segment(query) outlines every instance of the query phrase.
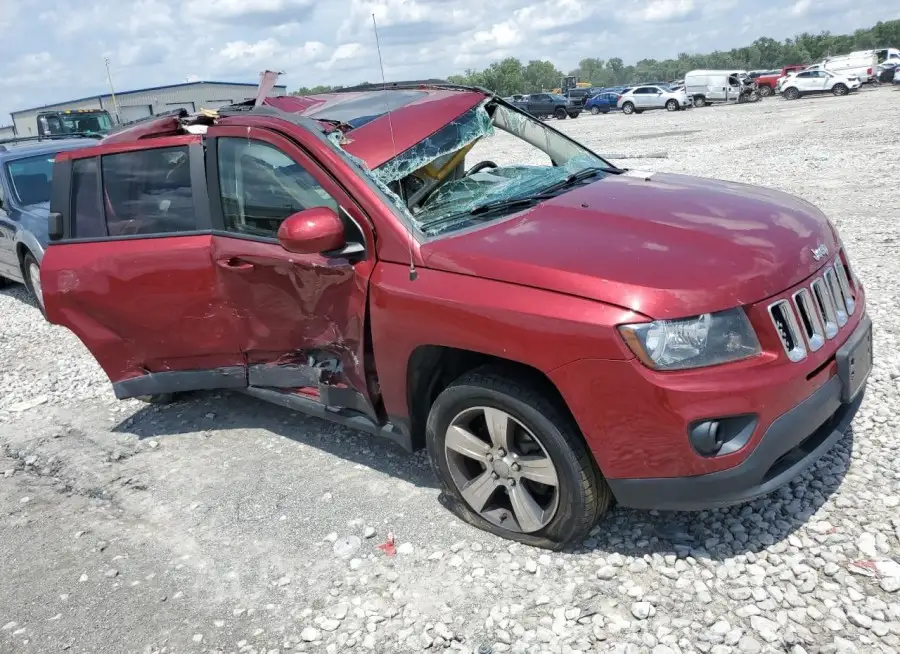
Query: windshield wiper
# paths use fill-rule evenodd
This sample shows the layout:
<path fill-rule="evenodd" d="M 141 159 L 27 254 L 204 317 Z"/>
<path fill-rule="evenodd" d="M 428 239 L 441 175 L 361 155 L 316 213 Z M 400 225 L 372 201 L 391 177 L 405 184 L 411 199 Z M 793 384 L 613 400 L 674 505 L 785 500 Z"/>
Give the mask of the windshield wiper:
<path fill-rule="evenodd" d="M 572 174 L 566 178 L 543 189 L 538 193 L 530 195 L 490 202 L 474 207 L 469 213 L 473 215 L 482 215 L 499 210 L 529 205 L 542 200 L 551 199 L 558 191 L 596 176 L 602 173 L 611 173 L 613 169 L 602 167 L 589 167 Z"/>

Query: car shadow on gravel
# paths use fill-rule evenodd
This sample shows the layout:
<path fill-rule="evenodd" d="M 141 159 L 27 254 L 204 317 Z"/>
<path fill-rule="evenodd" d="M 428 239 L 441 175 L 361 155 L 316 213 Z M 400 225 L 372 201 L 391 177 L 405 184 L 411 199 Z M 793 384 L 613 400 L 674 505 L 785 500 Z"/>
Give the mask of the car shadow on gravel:
<path fill-rule="evenodd" d="M 811 519 L 840 487 L 850 465 L 854 436 L 852 424 L 841 440 L 798 479 L 768 495 L 751 502 L 721 509 L 695 512 L 641 511 L 617 507 L 592 530 L 592 535 L 580 547 L 571 549 L 572 554 L 590 552 L 604 557 L 614 553 L 639 558 L 648 555 L 673 555 L 676 559 L 690 556 L 699 560 L 724 560 L 740 555 L 756 554 L 765 551 L 779 553 L 778 544 L 787 540 Z"/>
<path fill-rule="evenodd" d="M 9 297 L 13 298 L 21 303 L 37 309 L 37 304 L 35 300 L 24 285 L 18 283 L 8 282 L 6 286 L 0 285 L 0 294 Z M 0 279 L 1 285 L 5 280 Z"/>
<path fill-rule="evenodd" d="M 187 394 L 181 399 L 171 404 L 145 406 L 112 428 L 113 432 L 132 435 L 145 439 L 200 432 L 208 430 L 261 429 L 315 448 L 353 463 L 365 466 L 424 488 L 439 488 L 423 451 L 412 455 L 390 441 L 246 396 L 240 393 L 198 393 Z"/>
<path fill-rule="evenodd" d="M 850 464 L 854 434 L 852 424 L 844 437 L 801 478 L 765 497 L 733 507 L 695 512 L 641 511 L 615 507 L 594 527 L 589 538 L 580 545 L 566 549 L 570 554 L 619 555 L 638 558 L 648 555 L 671 555 L 677 558 L 692 557 L 699 560 L 723 560 L 739 555 L 778 550 L 777 544 L 788 539 L 813 516 L 840 486 Z M 170 405 L 148 405 L 114 427 L 113 432 L 134 435 L 141 439 L 202 432 L 207 430 L 261 429 L 424 488 L 440 488 L 423 451 L 411 455 L 389 441 L 235 393 L 194 393 Z M 447 520 L 455 519 L 448 511 Z"/>

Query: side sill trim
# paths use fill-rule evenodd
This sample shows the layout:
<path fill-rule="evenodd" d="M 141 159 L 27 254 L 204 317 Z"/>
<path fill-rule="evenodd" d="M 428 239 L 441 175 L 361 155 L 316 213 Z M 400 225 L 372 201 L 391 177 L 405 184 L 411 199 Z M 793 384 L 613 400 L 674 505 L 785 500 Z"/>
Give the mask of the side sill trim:
<path fill-rule="evenodd" d="M 294 394 L 263 388 L 259 388 L 250 386 L 239 390 L 244 393 L 255 398 L 312 416 L 326 420 L 380 437 L 385 438 L 399 445 L 408 452 L 413 452 L 412 440 L 408 433 L 398 428 L 391 423 L 379 424 L 364 416 L 352 411 L 331 408 L 319 402 Z"/>
<path fill-rule="evenodd" d="M 247 374 L 245 366 L 231 366 L 207 370 L 149 372 L 141 376 L 113 383 L 114 394 L 118 400 L 155 394 L 226 388 L 241 388 L 247 386 Z"/>

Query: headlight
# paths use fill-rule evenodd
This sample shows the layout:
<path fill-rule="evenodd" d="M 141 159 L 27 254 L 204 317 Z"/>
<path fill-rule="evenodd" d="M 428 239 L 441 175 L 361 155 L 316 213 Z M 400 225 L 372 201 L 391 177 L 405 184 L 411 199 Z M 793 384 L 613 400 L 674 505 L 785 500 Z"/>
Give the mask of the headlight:
<path fill-rule="evenodd" d="M 619 326 L 619 331 L 630 348 L 646 366 L 659 370 L 676 370 L 709 366 L 742 359 L 759 354 L 761 350 L 757 337 L 743 309 L 737 308 L 715 313 L 709 313 L 683 319 L 654 321 Z"/>

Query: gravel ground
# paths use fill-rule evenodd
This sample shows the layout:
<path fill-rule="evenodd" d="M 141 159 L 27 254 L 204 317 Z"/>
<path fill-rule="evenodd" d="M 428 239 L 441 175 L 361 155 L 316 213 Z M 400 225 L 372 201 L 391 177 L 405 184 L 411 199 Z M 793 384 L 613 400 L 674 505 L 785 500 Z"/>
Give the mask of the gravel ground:
<path fill-rule="evenodd" d="M 900 652 L 900 340 L 899 194 L 900 152 L 895 139 L 900 93 L 887 87 L 844 98 L 809 99 L 636 116 L 588 116 L 555 124 L 626 166 L 649 170 L 677 171 L 779 187 L 818 204 L 838 225 L 857 271 L 867 285 L 877 354 L 867 396 L 850 434 L 803 478 L 769 497 L 732 509 L 692 513 L 647 513 L 615 509 L 577 550 L 549 553 L 511 544 L 466 526 L 440 507 L 435 483 L 422 453 L 412 457 L 369 437 L 233 394 L 200 394 L 165 408 L 115 400 L 103 374 L 72 334 L 45 323 L 19 287 L 0 291 L 0 650 L 8 652 L 346 652 L 491 651 L 536 652 L 603 651 L 626 653 Z M 490 156 L 499 162 L 523 157 L 497 136 Z M 377 548 L 395 534 L 396 556 Z"/>

